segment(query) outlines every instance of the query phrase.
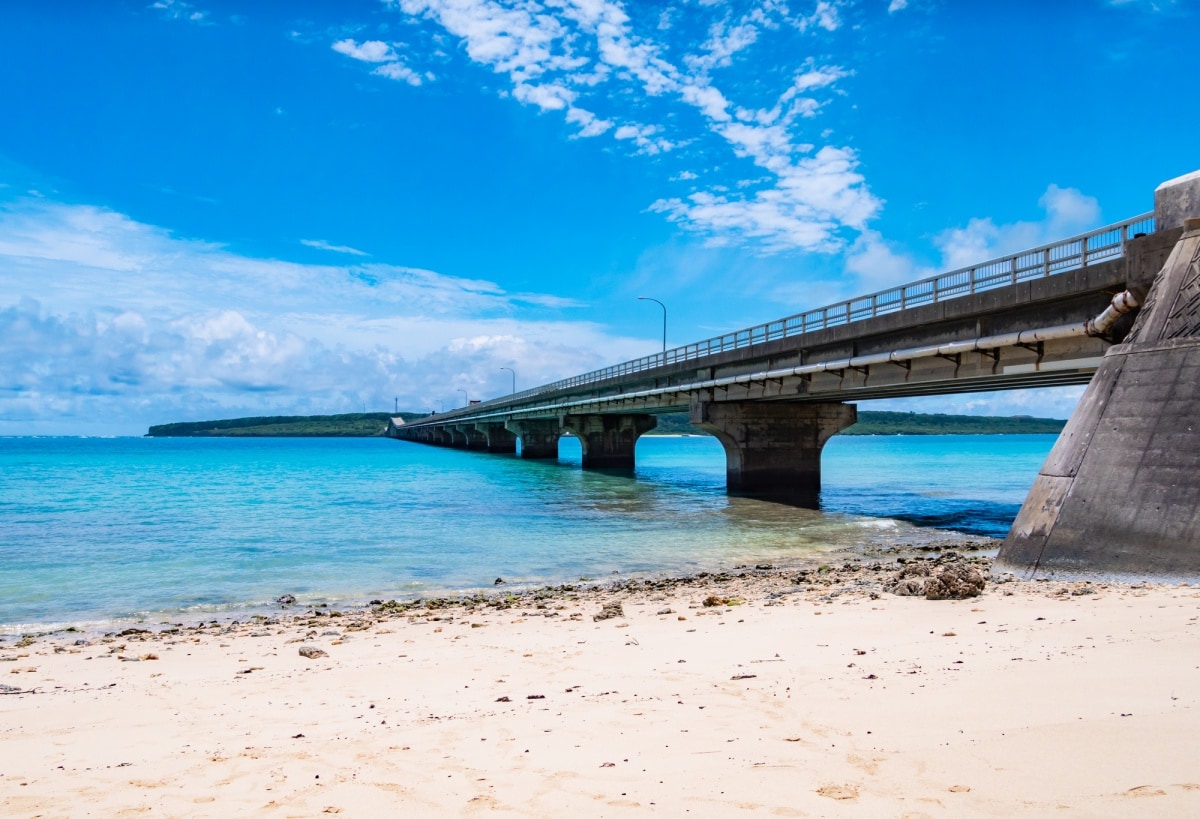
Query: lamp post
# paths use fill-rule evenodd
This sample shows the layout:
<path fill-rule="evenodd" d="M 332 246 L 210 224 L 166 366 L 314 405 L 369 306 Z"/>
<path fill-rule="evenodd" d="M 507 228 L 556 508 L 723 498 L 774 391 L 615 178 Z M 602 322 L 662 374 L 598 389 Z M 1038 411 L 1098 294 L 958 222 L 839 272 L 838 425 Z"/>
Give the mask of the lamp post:
<path fill-rule="evenodd" d="M 470 401 L 469 396 L 466 390 L 458 387 L 458 392 L 462 392 L 464 394 L 464 398 L 465 402 L 464 406 L 468 406 Z"/>
<path fill-rule="evenodd" d="M 512 375 L 512 393 L 515 394 L 516 390 L 516 377 L 515 370 L 510 367 L 501 367 L 500 370 L 505 370 L 509 371 Z"/>
<path fill-rule="evenodd" d="M 665 354 L 667 348 L 666 341 L 667 315 L 667 310 L 665 304 L 656 299 L 648 297 L 640 297 L 639 295 L 638 300 L 647 300 L 655 302 L 662 308 L 663 314 L 663 353 Z"/>

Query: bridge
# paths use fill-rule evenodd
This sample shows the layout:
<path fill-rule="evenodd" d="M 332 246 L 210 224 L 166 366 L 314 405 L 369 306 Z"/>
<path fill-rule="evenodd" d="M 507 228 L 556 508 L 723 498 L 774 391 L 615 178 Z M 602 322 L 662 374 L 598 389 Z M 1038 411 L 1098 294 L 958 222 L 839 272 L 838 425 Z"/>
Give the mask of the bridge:
<path fill-rule="evenodd" d="M 392 420 L 386 434 L 402 440 L 497 453 L 518 453 L 524 458 L 557 458 L 558 438 L 568 432 L 581 440 L 584 469 L 632 469 L 637 438 L 656 426 L 656 414 L 687 410 L 694 425 L 715 435 L 726 451 L 728 491 L 808 506 L 819 503 L 821 449 L 830 437 L 856 421 L 855 400 L 1090 383 L 1145 318 L 1172 260 L 1181 253 L 1188 218 L 1200 216 L 1200 172 L 1158 186 L 1154 210 L 1091 232 L 898 287 L 837 303 L 416 421 Z M 1193 419 L 1200 437 L 1200 399 L 1178 411 Z M 1196 467 L 1200 467 L 1200 440 L 1186 439 Z M 1200 514 L 1186 525 L 1200 545 Z M 1030 529 L 1024 510 L 1013 531 Z M 1063 436 L 1067 439 L 1080 413 L 1078 409 Z M 1200 478 L 1196 478 L 1197 501 L 1191 508 L 1200 509 Z"/>

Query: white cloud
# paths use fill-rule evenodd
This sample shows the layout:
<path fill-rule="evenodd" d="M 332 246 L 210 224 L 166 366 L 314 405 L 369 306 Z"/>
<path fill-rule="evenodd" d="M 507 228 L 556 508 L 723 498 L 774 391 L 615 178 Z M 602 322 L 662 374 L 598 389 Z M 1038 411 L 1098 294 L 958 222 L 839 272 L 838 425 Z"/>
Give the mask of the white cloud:
<path fill-rule="evenodd" d="M 209 12 L 197 9 L 190 3 L 179 0 L 158 0 L 147 7 L 161 12 L 167 19 L 181 20 L 196 24 L 205 24 L 209 22 Z"/>
<path fill-rule="evenodd" d="M 1108 5 L 1118 8 L 1135 8 L 1155 13 L 1167 11 L 1174 9 L 1180 4 L 1178 0 L 1108 0 Z"/>
<path fill-rule="evenodd" d="M 904 9 L 908 7 L 908 0 L 891 0 L 887 10 L 889 14 L 891 14 Z"/>
<path fill-rule="evenodd" d="M 168 231 L 105 209 L 24 199 L 0 207 L 0 434 L 105 432 L 140 433 L 150 423 L 251 414 L 308 413 L 390 409 L 396 395 L 407 408 L 428 409 L 435 399 L 456 397 L 451 385 L 468 387 L 476 398 L 505 392 L 507 373 L 495 379 L 497 366 L 514 366 L 525 384 L 543 383 L 646 352 L 648 341 L 615 336 L 591 322 L 561 320 L 552 312 L 580 305 L 551 293 L 509 293 L 493 282 L 386 264 L 309 265 L 244 256 L 214 243 L 177 238 Z M 311 239 L 309 245 L 346 250 Z"/>
<path fill-rule="evenodd" d="M 700 133 L 721 137 L 736 157 L 747 159 L 770 175 L 755 172 L 748 184 L 726 179 L 740 191 L 734 196 L 718 182 L 686 199 L 660 199 L 648 207 L 713 244 L 749 243 L 767 252 L 801 249 L 831 252 L 843 246 L 881 207 L 857 169 L 858 157 L 848 146 L 818 146 L 796 134 L 797 123 L 817 116 L 836 83 L 852 74 L 847 69 L 802 57 L 771 109 L 738 106 L 710 77 L 711 71 L 731 64 L 735 56 L 756 46 L 765 31 L 807 32 L 807 37 L 841 27 L 840 3 L 818 0 L 807 14 L 793 15 L 784 3 L 770 1 L 735 19 L 723 8 L 681 8 L 668 17 L 672 32 L 676 15 L 718 14 L 697 49 L 672 61 L 672 46 L 657 39 L 664 19 L 660 14 L 647 33 L 639 33 L 623 6 L 613 0 L 385 0 L 388 6 L 414 20 L 428 21 L 458 40 L 468 59 L 509 80 L 505 95 L 544 112 L 561 112 L 582 138 L 610 133 L 615 140 L 634 146 L 637 154 L 656 155 L 699 140 L 694 128 L 698 114 Z M 334 48 L 391 66 L 394 55 L 385 42 L 342 40 Z M 660 120 L 647 123 L 641 116 L 649 104 L 669 112 Z M 676 135 L 685 120 L 693 130 Z"/>
<path fill-rule="evenodd" d="M 940 271 L 933 267 L 923 267 L 916 262 L 913 257 L 894 244 L 887 241 L 878 231 L 867 230 L 862 232 L 848 250 L 845 259 L 845 270 L 854 276 L 854 287 L 857 292 L 849 295 L 860 295 L 885 289 L 936 275 Z"/>
<path fill-rule="evenodd" d="M 351 39 L 344 39 L 335 42 L 331 45 L 333 50 L 357 60 L 372 63 L 380 63 L 392 61 L 398 58 L 390 45 L 381 41 L 365 41 L 360 44 Z"/>
<path fill-rule="evenodd" d="M 301 239 L 300 244 L 317 249 L 318 249 L 358 256 L 368 256 L 370 254 L 352 247 L 341 245 L 333 245 L 323 240 Z"/>
<path fill-rule="evenodd" d="M 621 140 L 632 140 L 644 153 L 655 154 L 671 150 L 675 147 L 671 141 L 654 136 L 660 131 L 656 126 L 648 125 L 627 124 L 618 127 L 614 133 L 614 138 Z"/>
<path fill-rule="evenodd" d="M 1100 212 L 1097 201 L 1073 188 L 1061 188 L 1051 183 L 1038 201 L 1047 214 L 1043 220 L 1035 222 L 1022 221 L 998 225 L 990 218 L 973 218 L 963 227 L 949 229 L 940 233 L 934 240 L 941 252 L 944 269 L 955 269 L 1057 240 L 1099 226 Z"/>
<path fill-rule="evenodd" d="M 802 31 L 815 26 L 830 32 L 835 31 L 841 27 L 842 23 L 838 9 L 838 4 L 829 0 L 819 0 L 811 15 L 803 16 L 796 21 L 796 24 Z"/>
<path fill-rule="evenodd" d="M 408 67 L 395 52 L 393 46 L 381 41 L 365 41 L 360 44 L 352 39 L 343 39 L 332 43 L 332 50 L 357 60 L 378 65 L 371 73 L 386 78 L 407 83 L 414 86 L 420 86 L 425 79 L 433 79 L 432 73 L 421 74 Z"/>
<path fill-rule="evenodd" d="M 854 295 L 860 295 L 893 287 L 1063 239 L 1101 225 L 1101 214 L 1097 200 L 1073 188 L 1063 188 L 1051 183 L 1037 201 L 1046 215 L 1040 220 L 997 224 L 991 217 L 974 217 L 965 226 L 946 229 L 935 236 L 933 242 L 940 254 L 940 263 L 936 265 L 922 263 L 910 253 L 884 238 L 878 231 L 867 229 L 861 233 L 847 251 L 844 270 L 854 276 Z"/>

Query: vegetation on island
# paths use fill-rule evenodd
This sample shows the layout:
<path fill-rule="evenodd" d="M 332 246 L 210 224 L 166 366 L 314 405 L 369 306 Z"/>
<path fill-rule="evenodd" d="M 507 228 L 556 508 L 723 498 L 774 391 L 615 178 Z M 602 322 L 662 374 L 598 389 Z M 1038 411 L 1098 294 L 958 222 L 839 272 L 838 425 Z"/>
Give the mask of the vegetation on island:
<path fill-rule="evenodd" d="M 383 436 L 390 417 L 396 417 L 389 413 L 349 413 L 347 414 L 307 416 L 269 416 L 193 422 L 182 422 L 151 426 L 146 437 L 364 437 Z M 407 420 L 426 417 L 426 413 L 403 412 L 397 415 Z"/>
<path fill-rule="evenodd" d="M 428 413 L 402 412 L 397 414 L 387 413 L 358 413 L 316 416 L 272 416 L 164 424 L 149 427 L 147 437 L 382 437 L 390 417 L 400 417 L 407 421 L 428 418 Z M 857 423 L 840 433 L 844 435 L 899 435 L 972 434 L 1056 434 L 1061 431 L 1066 421 L 1022 416 L 1001 417 L 870 411 L 859 411 Z M 658 424 L 650 434 L 708 434 L 690 425 L 687 413 L 666 413 L 658 416 Z"/>

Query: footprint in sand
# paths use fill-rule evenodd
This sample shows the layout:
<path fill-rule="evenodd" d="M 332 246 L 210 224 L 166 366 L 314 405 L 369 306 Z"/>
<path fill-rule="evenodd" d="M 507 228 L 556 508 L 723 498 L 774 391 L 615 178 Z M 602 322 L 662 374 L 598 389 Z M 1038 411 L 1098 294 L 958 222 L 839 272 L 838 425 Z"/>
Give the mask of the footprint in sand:
<path fill-rule="evenodd" d="M 849 800 L 856 799 L 859 794 L 858 789 L 852 785 L 839 785 L 833 784 L 823 786 L 817 789 L 818 794 L 825 797 L 837 800 Z"/>

